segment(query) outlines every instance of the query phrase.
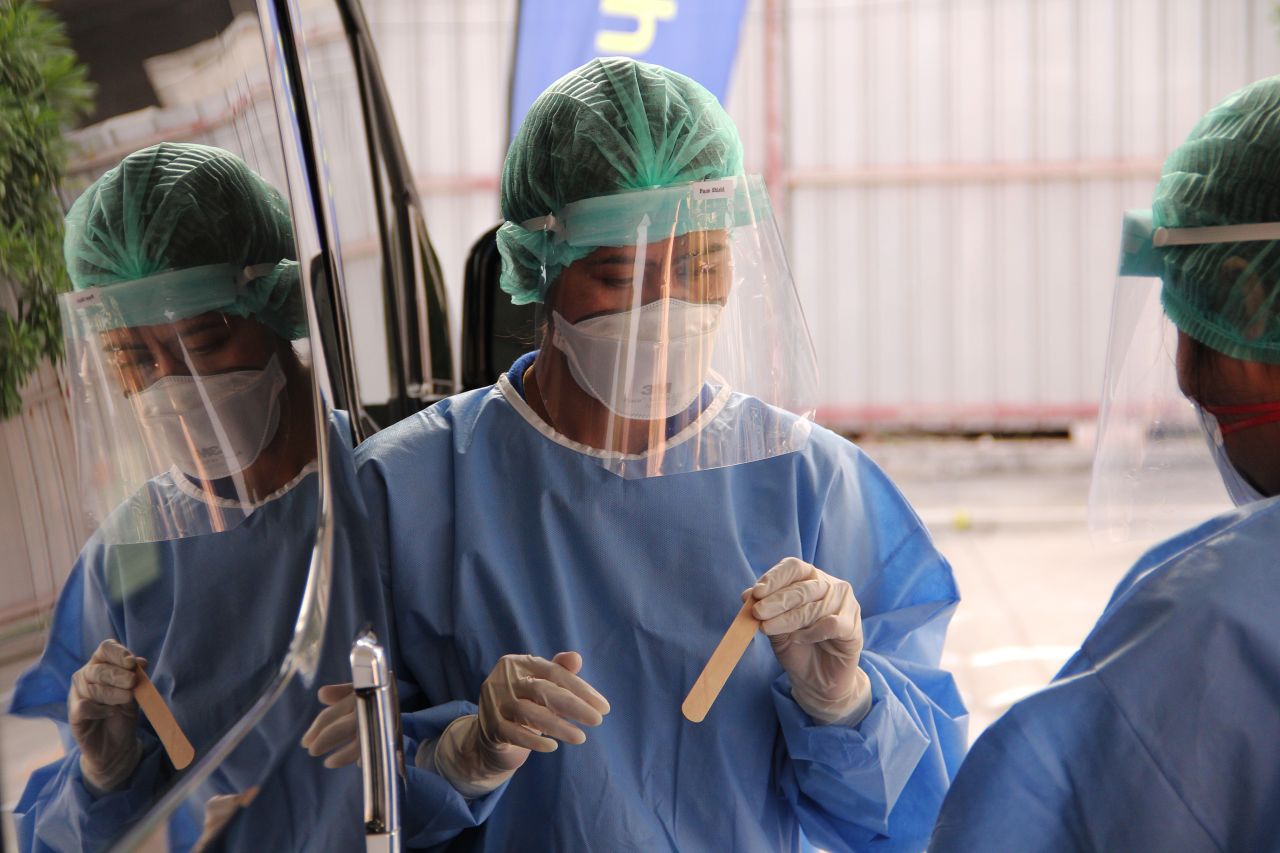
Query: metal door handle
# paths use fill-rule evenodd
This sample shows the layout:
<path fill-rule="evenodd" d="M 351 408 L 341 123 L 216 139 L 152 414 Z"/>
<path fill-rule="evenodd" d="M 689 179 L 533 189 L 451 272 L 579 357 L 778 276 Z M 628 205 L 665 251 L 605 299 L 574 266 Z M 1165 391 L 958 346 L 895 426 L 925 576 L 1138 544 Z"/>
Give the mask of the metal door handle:
<path fill-rule="evenodd" d="M 398 707 L 386 655 L 372 631 L 366 631 L 353 645 L 350 656 L 353 687 L 356 695 L 364 801 L 364 819 L 367 853 L 399 853 L 401 845 L 400 830 L 400 777 L 403 772 L 399 746 Z"/>

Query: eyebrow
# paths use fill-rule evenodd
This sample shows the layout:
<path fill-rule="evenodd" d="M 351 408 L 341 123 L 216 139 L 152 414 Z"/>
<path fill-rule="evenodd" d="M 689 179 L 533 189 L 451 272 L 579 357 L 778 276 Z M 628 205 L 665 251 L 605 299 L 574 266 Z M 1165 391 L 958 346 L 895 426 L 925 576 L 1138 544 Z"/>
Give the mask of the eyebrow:
<path fill-rule="evenodd" d="M 157 336 L 168 346 L 176 342 L 199 338 L 204 335 L 221 332 L 227 328 L 224 322 L 220 316 L 215 315 L 201 320 L 195 321 L 193 317 L 191 322 L 183 327 L 168 329 L 163 336 Z"/>
<path fill-rule="evenodd" d="M 710 254 L 726 252 L 728 249 L 727 245 L 720 243 L 708 245 L 704 248 L 691 249 L 687 249 L 681 257 L 696 257 Z"/>
<path fill-rule="evenodd" d="M 117 337 L 110 337 L 104 338 L 103 347 L 104 351 L 115 351 L 128 349 L 139 350 L 147 349 L 146 343 L 131 335 L 122 335 Z"/>
<path fill-rule="evenodd" d="M 593 267 L 617 264 L 633 264 L 635 260 L 633 256 L 628 256 L 622 253 L 607 254 L 603 257 L 593 259 L 589 261 L 588 265 Z"/>
<path fill-rule="evenodd" d="M 218 329 L 225 328 L 226 324 L 222 316 L 214 315 L 190 324 L 178 330 L 178 334 L 183 335 L 190 335 L 214 329 Z"/>

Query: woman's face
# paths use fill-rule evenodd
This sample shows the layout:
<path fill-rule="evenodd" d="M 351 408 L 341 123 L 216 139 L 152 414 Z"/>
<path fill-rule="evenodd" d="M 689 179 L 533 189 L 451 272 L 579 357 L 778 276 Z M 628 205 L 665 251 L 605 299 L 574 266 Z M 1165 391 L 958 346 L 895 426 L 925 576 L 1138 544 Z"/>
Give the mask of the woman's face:
<path fill-rule="evenodd" d="M 102 334 L 103 346 L 116 370 L 122 388 L 126 394 L 136 393 L 168 376 L 205 376 L 234 371 L 262 369 L 279 350 L 280 338 L 257 320 L 214 312 L 208 312 L 175 323 L 113 329 Z"/>
<path fill-rule="evenodd" d="M 549 293 L 548 304 L 571 324 L 597 316 L 627 311 L 635 307 L 635 285 L 641 286 L 640 305 L 667 298 L 696 303 L 725 304 L 731 287 L 733 271 L 730 240 L 726 230 L 694 232 L 649 243 L 643 248 L 643 269 L 637 269 L 638 247 L 601 247 L 563 270 Z"/>

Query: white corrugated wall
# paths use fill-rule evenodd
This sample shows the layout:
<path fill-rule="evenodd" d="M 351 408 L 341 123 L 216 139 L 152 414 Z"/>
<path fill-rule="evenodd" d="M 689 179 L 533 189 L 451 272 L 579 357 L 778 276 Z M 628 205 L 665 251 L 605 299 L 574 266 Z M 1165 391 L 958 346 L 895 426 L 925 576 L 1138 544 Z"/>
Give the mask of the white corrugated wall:
<path fill-rule="evenodd" d="M 1269 2 L 1255 0 L 777 0 L 781 26 L 780 101 L 783 154 L 773 191 L 785 223 L 792 264 L 818 352 L 824 382 L 820 417 L 840 428 L 1058 429 L 1093 415 L 1099 391 L 1121 212 L 1148 204 L 1160 163 L 1210 105 L 1242 85 L 1280 69 L 1280 39 Z M 366 0 L 384 66 L 428 208 L 430 228 L 448 278 L 455 317 L 460 313 L 463 262 L 470 243 L 498 218 L 496 188 L 506 134 L 505 111 L 514 33 L 514 0 Z M 766 170 L 765 0 L 751 1 L 727 106 L 742 130 L 749 169 Z"/>
<path fill-rule="evenodd" d="M 1280 34 L 1263 0 L 751 0 L 727 106 L 742 130 L 750 170 L 768 171 L 824 375 L 820 417 L 834 426 L 991 429 L 1059 428 L 1092 415 L 1100 383 L 1121 211 L 1146 205 L 1161 161 L 1207 108 L 1234 89 L 1280 68 Z M 457 343 L 463 263 L 472 241 L 498 219 L 497 180 L 506 141 L 506 99 L 514 35 L 515 0 L 366 0 L 406 143 L 427 202 L 428 223 L 448 280 Z M 0 578 L 32 577 L 34 586 L 0 597 L 0 609 L 45 600 L 86 534 L 77 527 L 66 410 L 50 370 L 30 386 L 27 413 L 0 428 L 0 535 L 23 546 L 5 550 Z M 84 185 L 127 152 L 163 138 L 197 139 L 238 149 L 272 182 L 281 182 L 265 80 L 248 80 L 238 101 L 223 96 L 123 116 L 82 133 L 70 188 Z M 778 78 L 781 159 L 767 163 L 766 35 L 781 47 Z M 329 133 L 356 110 L 350 76 L 318 54 L 312 57 L 319 90 L 343 89 L 327 122 Z M 348 269 L 349 285 L 376 294 L 375 270 Z M 360 245 L 368 216 L 343 221 L 344 237 Z M 355 318 L 372 341 L 381 323 L 375 312 Z M 335 184 L 359 179 L 337 161 L 330 164 Z M 334 186 L 336 198 L 358 200 L 361 187 Z M 328 144 L 338 152 L 363 145 L 334 138 Z M 768 8 L 776 9 L 777 30 L 765 27 Z M 344 200 L 341 211 L 364 209 Z"/>
<path fill-rule="evenodd" d="M 73 438 L 66 404 L 56 370 L 46 364 L 24 385 L 22 413 L 0 423 L 0 544 L 0 627 L 41 614 L 52 607 L 54 596 L 75 562 L 76 556 L 90 531 L 80 505 Z"/>

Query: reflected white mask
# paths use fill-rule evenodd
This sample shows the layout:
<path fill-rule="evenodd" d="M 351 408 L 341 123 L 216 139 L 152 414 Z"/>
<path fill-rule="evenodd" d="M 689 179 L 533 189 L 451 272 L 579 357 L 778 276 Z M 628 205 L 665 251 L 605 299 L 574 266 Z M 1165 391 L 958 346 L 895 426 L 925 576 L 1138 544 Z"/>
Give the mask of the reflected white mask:
<path fill-rule="evenodd" d="M 1214 415 L 1206 411 L 1197 403 L 1193 402 L 1215 463 L 1230 498 L 1236 506 L 1242 506 L 1265 499 L 1240 473 L 1231 462 L 1227 454 L 1218 420 Z"/>
<path fill-rule="evenodd" d="M 571 374 L 579 386 L 615 414 L 628 419 L 657 420 L 678 414 L 691 406 L 701 390 L 708 373 L 723 306 L 718 304 L 693 303 L 672 299 L 661 299 L 632 310 L 590 318 L 573 325 L 553 310 L 554 345 L 565 354 Z"/>
<path fill-rule="evenodd" d="M 273 356 L 263 370 L 244 370 L 198 377 L 169 375 L 132 396 L 144 430 L 164 456 L 164 461 L 174 465 L 186 475 L 201 480 L 220 479 L 242 471 L 252 464 L 275 435 L 281 417 L 280 394 L 285 385 L 285 378 L 277 356 Z"/>

